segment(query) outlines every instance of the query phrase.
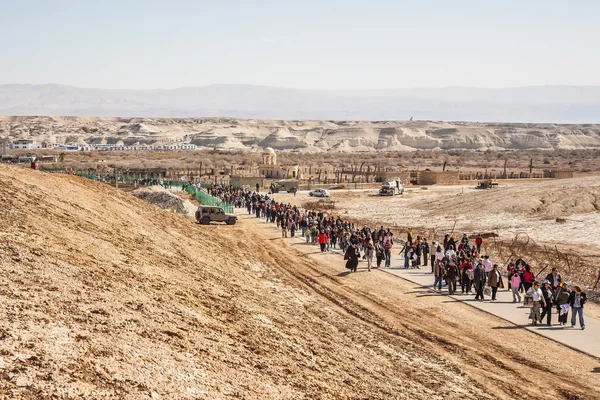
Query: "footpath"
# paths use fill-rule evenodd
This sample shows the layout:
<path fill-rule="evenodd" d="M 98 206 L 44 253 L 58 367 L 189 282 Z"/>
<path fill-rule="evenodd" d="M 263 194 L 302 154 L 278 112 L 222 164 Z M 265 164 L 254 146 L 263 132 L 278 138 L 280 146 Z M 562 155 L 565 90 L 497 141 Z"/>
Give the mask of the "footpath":
<path fill-rule="evenodd" d="M 506 288 L 498 291 L 496 301 L 492 301 L 488 298 L 483 302 L 475 300 L 475 295 L 457 295 L 449 296 L 445 285 L 442 290 L 442 295 L 454 300 L 465 303 L 475 308 L 504 319 L 515 325 L 510 327 L 501 327 L 497 329 L 526 329 L 540 335 L 596 358 L 600 358 L 600 321 L 585 316 L 585 330 L 580 330 L 578 321 L 575 329 L 570 327 L 572 312 L 569 313 L 566 327 L 558 324 L 558 313 L 553 306 L 552 323 L 551 327 L 546 325 L 546 319 L 540 324 L 536 326 L 530 325 L 529 314 L 531 309 L 522 307 L 522 303 L 512 303 L 512 292 L 507 290 L 507 277 L 502 277 Z M 403 266 L 404 260 L 400 255 L 392 258 L 392 268 L 381 268 L 381 270 L 417 284 L 434 292 L 433 287 L 434 277 L 429 266 L 418 269 L 406 269 L 393 266 Z"/>
<path fill-rule="evenodd" d="M 440 295 L 433 290 L 434 277 L 429 266 L 418 269 L 403 269 L 404 259 L 396 253 L 392 256 L 391 268 L 374 268 L 374 270 L 392 274 L 415 284 L 422 288 L 431 291 L 425 295 L 439 295 L 460 302 L 510 322 L 511 326 L 501 326 L 497 329 L 526 329 L 549 339 L 596 358 L 600 359 L 600 321 L 585 316 L 585 330 L 580 330 L 578 321 L 575 329 L 570 327 L 572 313 L 570 311 L 567 326 L 558 325 L 558 315 L 555 307 L 553 310 L 551 327 L 546 325 L 545 320 L 537 326 L 531 326 L 528 317 L 530 309 L 522 306 L 522 303 L 512 303 L 512 292 L 505 289 L 500 289 L 497 294 L 497 300 L 493 302 L 488 298 L 483 303 L 474 299 L 475 295 L 457 295 L 449 296 L 445 285 Z M 240 215 L 245 215 L 243 223 L 252 220 L 262 223 L 266 223 L 264 218 L 257 219 L 237 210 Z M 340 254 L 340 269 L 344 269 L 345 261 L 343 261 L 341 249 L 331 251 Z M 359 264 L 359 269 L 366 269 L 366 262 L 361 260 Z M 294 240 L 305 242 L 305 238 L 297 236 Z M 507 279 L 504 275 L 503 280 L 507 288 Z M 273 224 L 273 229 L 278 229 Z"/>

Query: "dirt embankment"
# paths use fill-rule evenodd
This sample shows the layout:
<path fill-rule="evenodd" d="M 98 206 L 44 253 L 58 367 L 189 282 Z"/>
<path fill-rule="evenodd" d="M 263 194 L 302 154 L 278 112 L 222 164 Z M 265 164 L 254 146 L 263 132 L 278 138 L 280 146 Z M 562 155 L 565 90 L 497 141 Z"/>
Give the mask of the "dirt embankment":
<path fill-rule="evenodd" d="M 273 240 L 260 239 L 262 234 L 244 223 L 234 226 L 198 226 L 182 215 L 169 213 L 103 184 L 71 176 L 58 176 L 0 165 L 0 342 L 0 394 L 16 399 L 67 398 L 297 399 L 306 398 L 440 399 L 459 398 L 485 399 L 510 398 L 533 391 L 541 398 L 595 398 L 600 389 L 591 371 L 598 363 L 554 344 L 511 330 L 491 330 L 502 322 L 476 313 L 464 321 L 455 307 L 405 293 L 409 288 L 376 273 L 363 283 L 356 275 L 346 282 L 332 267 L 322 266 Z M 447 317 L 446 305 L 459 314 L 458 320 Z M 537 344 L 544 352 L 531 354 Z"/>
<path fill-rule="evenodd" d="M 143 187 L 135 190 L 131 193 L 136 197 L 147 202 L 163 209 L 182 214 L 193 216 L 196 208 L 193 204 L 170 192 L 170 191 L 159 186 L 153 186 L 149 187 Z"/>

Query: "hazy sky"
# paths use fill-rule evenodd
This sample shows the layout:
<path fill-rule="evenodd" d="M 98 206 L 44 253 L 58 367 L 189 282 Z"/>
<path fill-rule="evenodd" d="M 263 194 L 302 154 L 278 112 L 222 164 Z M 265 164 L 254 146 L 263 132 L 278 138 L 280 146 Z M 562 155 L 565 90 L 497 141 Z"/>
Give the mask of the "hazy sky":
<path fill-rule="evenodd" d="M 0 0 L 0 83 L 56 83 L 87 87 L 147 89 L 226 83 L 241 83 L 303 88 L 345 89 L 462 86 L 495 87 L 534 85 L 600 85 L 600 1 L 596 0 L 323 0 L 118 0 Z"/>

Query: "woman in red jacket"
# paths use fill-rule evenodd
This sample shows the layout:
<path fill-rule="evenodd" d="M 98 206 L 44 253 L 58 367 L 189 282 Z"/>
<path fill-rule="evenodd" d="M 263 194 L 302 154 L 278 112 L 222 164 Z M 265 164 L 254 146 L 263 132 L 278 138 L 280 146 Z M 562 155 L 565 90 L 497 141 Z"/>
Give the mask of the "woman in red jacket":
<path fill-rule="evenodd" d="M 321 230 L 318 236 L 317 240 L 320 246 L 321 250 L 321 252 L 325 252 L 326 250 L 326 245 L 328 241 L 328 238 L 326 233 L 322 230 Z"/>
<path fill-rule="evenodd" d="M 531 269 L 531 266 L 528 264 L 525 265 L 525 270 L 523 273 L 523 286 L 526 293 L 530 287 L 531 288 L 533 283 L 535 280 L 535 275 Z"/>

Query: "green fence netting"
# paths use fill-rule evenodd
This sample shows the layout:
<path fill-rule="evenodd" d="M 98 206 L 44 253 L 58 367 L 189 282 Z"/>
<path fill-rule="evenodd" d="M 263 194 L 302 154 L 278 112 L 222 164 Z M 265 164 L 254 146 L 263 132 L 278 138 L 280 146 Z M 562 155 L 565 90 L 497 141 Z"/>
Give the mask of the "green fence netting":
<path fill-rule="evenodd" d="M 217 198 L 208 194 L 208 193 L 191 185 L 184 184 L 183 189 L 189 194 L 194 196 L 199 203 L 203 205 L 214 206 L 218 206 L 223 208 L 224 212 L 229 213 L 233 213 L 233 205 L 230 203 L 224 202 Z"/>
<path fill-rule="evenodd" d="M 150 186 L 159 185 L 167 189 L 180 188 L 196 198 L 199 203 L 203 205 L 222 207 L 226 213 L 233 213 L 234 208 L 231 203 L 224 202 L 217 198 L 210 195 L 206 192 L 182 181 L 166 181 L 142 178 L 142 175 L 129 174 L 131 175 L 117 175 L 117 179 L 121 183 L 131 184 L 136 183 L 140 186 Z M 75 174 L 88 179 L 110 183 L 115 183 L 115 175 L 99 175 L 90 171 L 76 171 Z M 201 188 L 209 188 L 211 184 L 202 184 Z"/>

